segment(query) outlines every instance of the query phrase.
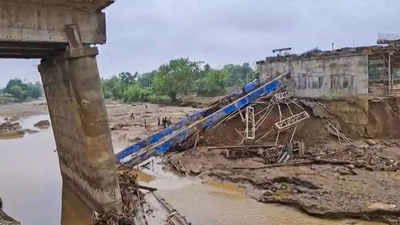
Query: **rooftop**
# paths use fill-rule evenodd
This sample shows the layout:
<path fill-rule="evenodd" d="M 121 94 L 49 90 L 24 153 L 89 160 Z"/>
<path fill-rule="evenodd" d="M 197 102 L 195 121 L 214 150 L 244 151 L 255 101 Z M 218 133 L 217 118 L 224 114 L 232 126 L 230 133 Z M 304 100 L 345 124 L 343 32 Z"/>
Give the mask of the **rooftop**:
<path fill-rule="evenodd" d="M 358 55 L 373 55 L 386 54 L 390 52 L 396 53 L 400 54 L 400 47 L 393 46 L 389 45 L 388 46 L 378 45 L 373 46 L 349 47 L 344 48 L 326 51 L 322 51 L 316 48 L 301 54 L 292 54 L 281 56 L 273 56 L 267 57 L 263 60 L 257 61 L 258 65 L 268 62 L 285 61 L 289 59 L 292 60 L 307 59 L 311 59 L 329 57 L 342 57 Z"/>

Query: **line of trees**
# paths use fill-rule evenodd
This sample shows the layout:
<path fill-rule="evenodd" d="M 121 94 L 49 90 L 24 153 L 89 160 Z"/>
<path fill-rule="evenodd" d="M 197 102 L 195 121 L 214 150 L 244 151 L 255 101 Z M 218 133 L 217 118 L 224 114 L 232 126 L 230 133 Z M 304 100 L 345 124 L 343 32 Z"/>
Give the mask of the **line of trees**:
<path fill-rule="evenodd" d="M 140 74 L 138 73 L 132 74 L 128 72 L 124 72 L 109 79 L 102 80 L 102 85 L 105 97 L 108 98 L 120 99 L 126 102 L 138 102 L 136 101 L 159 103 L 178 102 L 180 96 L 192 94 L 199 96 L 215 96 L 224 94 L 229 90 L 235 87 L 241 87 L 248 82 L 258 77 L 257 72 L 253 70 L 249 64 L 245 63 L 241 65 L 234 65 L 232 64 L 226 65 L 221 69 L 216 69 L 205 63 L 192 61 L 186 58 L 181 58 L 172 60 L 168 63 L 160 66 L 157 70 L 151 72 Z"/>
<path fill-rule="evenodd" d="M 42 86 L 39 82 L 33 83 L 26 83 L 19 79 L 13 79 L 8 82 L 6 87 L 0 91 L 1 94 L 5 94 L 9 95 L 13 97 L 19 101 L 24 101 L 30 98 L 35 99 L 39 98 L 43 95 L 42 90 Z"/>

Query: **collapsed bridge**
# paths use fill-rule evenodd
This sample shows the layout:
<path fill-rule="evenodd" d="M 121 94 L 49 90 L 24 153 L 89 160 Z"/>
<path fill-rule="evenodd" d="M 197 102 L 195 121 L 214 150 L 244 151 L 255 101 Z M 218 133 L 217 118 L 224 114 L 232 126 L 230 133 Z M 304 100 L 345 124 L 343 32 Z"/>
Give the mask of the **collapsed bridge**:
<path fill-rule="evenodd" d="M 131 165 L 135 165 L 144 161 L 155 155 L 164 153 L 178 146 L 193 135 L 217 125 L 222 120 L 236 113 L 263 97 L 271 96 L 283 88 L 285 81 L 290 74 L 288 73 L 283 73 L 267 83 L 257 86 L 256 82 L 252 82 L 247 85 L 240 91 L 227 96 L 227 99 L 236 98 L 233 102 L 229 102 L 226 104 L 218 105 L 216 109 L 211 108 L 211 109 L 195 113 L 184 119 L 172 126 L 154 134 L 146 139 L 126 148 L 117 154 L 117 160 L 121 163 Z"/>

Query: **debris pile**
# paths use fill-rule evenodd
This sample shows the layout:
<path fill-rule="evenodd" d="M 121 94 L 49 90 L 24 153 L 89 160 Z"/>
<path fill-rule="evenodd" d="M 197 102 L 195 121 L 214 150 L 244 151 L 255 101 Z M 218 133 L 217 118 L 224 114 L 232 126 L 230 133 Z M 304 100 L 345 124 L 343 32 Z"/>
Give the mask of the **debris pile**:
<path fill-rule="evenodd" d="M 0 133 L 5 132 L 3 133 L 14 131 L 20 130 L 22 128 L 20 124 L 17 122 L 14 123 L 10 122 L 5 122 L 1 124 L 0 125 Z"/>
<path fill-rule="evenodd" d="M 119 174 L 120 172 L 119 179 L 120 187 L 123 206 L 122 208 L 122 212 L 117 212 L 112 210 L 108 212 L 102 213 L 95 212 L 93 217 L 94 225 L 135 225 L 135 217 L 140 209 L 143 202 L 143 194 L 139 190 L 138 186 L 136 182 L 136 176 L 131 173 L 127 170 L 120 169 Z"/>
<path fill-rule="evenodd" d="M 304 144 L 302 139 L 295 140 L 295 136 L 299 126 L 302 126 L 302 122 L 309 119 L 310 115 L 299 102 L 295 99 L 290 98 L 287 92 L 283 91 L 278 93 L 271 97 L 261 99 L 242 110 L 230 116 L 223 120 L 213 128 L 211 132 L 206 132 L 202 137 L 201 144 L 209 146 L 208 150 L 217 149 L 224 149 L 224 154 L 226 158 L 231 159 L 258 157 L 263 159 L 267 163 L 281 163 L 296 158 L 303 157 L 304 151 Z M 224 145 L 227 143 L 237 145 Z"/>
<path fill-rule="evenodd" d="M 50 123 L 49 120 L 44 120 L 40 121 L 35 124 L 34 123 L 34 127 L 41 129 L 48 129 L 50 127 Z"/>
<path fill-rule="evenodd" d="M 0 138 L 9 138 L 19 136 L 23 136 L 25 133 L 22 129 L 21 125 L 17 122 L 14 123 L 7 121 L 1 124 L 0 125 Z"/>
<path fill-rule="evenodd" d="M 278 203 L 291 205 L 313 215 L 335 218 L 357 218 L 394 223 L 400 221 L 400 195 L 397 191 L 400 187 L 400 139 L 373 139 L 348 133 L 350 129 L 337 114 L 333 114 L 325 104 L 314 100 L 290 98 L 284 91 L 271 97 L 262 99 L 219 122 L 214 128 L 198 134 L 190 139 L 185 144 L 187 151 L 170 154 L 165 157 L 165 163 L 174 171 L 183 176 L 195 176 L 239 183 L 246 187 L 248 194 L 261 202 Z M 378 112 L 379 104 L 388 104 L 387 102 L 375 103 L 371 117 L 385 120 Z M 399 111 L 386 110 L 384 115 L 389 115 L 394 118 L 400 118 Z M 397 134 L 393 133 L 393 137 L 400 134 L 397 129 Z"/>

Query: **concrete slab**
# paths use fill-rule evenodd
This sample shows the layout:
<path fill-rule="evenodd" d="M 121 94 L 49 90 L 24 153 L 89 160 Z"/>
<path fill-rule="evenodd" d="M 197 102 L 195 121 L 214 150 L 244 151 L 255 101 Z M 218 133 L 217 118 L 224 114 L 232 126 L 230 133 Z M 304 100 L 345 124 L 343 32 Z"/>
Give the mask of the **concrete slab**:
<path fill-rule="evenodd" d="M 67 25 L 76 24 L 80 31 L 82 43 L 87 44 L 104 44 L 106 41 L 106 36 L 105 13 L 102 12 L 103 9 L 114 2 L 113 0 L 18 0 L 0 0 L 0 58 L 41 58 L 56 55 L 58 51 L 63 51 L 68 41 L 65 30 Z"/>

